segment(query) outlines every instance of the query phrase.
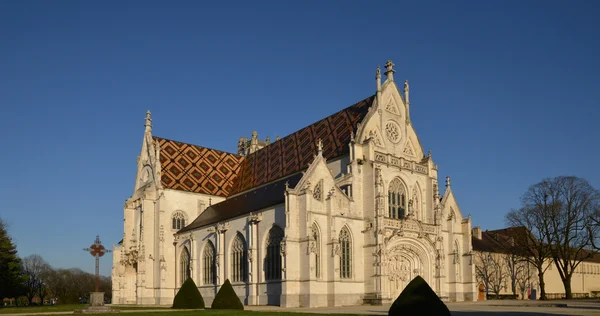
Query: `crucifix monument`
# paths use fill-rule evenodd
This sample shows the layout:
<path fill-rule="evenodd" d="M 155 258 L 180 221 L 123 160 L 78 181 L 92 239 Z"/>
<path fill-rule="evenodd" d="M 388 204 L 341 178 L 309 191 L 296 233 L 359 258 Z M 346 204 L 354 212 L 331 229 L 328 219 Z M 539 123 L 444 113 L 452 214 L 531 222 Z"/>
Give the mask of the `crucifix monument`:
<path fill-rule="evenodd" d="M 108 306 L 104 306 L 104 292 L 100 292 L 99 287 L 99 259 L 105 254 L 111 252 L 111 250 L 106 249 L 100 242 L 99 236 L 97 236 L 94 242 L 89 248 L 85 248 L 82 250 L 89 252 L 95 259 L 95 291 L 90 293 L 89 303 L 90 305 L 85 309 L 78 312 L 87 313 L 112 312 L 119 312 L 115 310 L 111 310 Z"/>

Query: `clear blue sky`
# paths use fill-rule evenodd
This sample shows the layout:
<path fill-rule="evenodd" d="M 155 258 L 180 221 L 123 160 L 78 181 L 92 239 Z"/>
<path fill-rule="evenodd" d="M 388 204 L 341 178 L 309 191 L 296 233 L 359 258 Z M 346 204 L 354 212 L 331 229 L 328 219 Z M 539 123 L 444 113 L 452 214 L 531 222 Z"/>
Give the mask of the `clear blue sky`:
<path fill-rule="evenodd" d="M 238 2 L 190 1 L 162 2 L 140 1 L 1 1 L 0 6 L 0 161 L 0 216 L 7 221 L 21 256 L 38 253 L 56 267 L 78 267 L 93 273 L 94 259 L 81 249 L 91 244 L 97 233 L 109 248 L 123 237 L 123 204 L 133 191 L 136 158 L 141 147 L 145 110 L 152 110 L 155 135 L 234 152 L 239 137 L 257 129 L 260 138 L 284 136 L 375 92 L 375 68 L 391 58 L 396 64 L 396 80 L 410 80 L 412 121 L 426 151 L 432 150 L 441 178 L 449 175 L 462 212 L 485 229 L 503 228 L 505 212 L 519 206 L 519 198 L 529 186 L 548 176 L 573 175 L 587 178 L 595 188 L 600 188 L 599 155 L 600 1 L 441 1 L 437 2 L 365 1 L 244 1 Z M 112 256 L 105 256 L 101 262 L 101 274 L 110 275 Z"/>

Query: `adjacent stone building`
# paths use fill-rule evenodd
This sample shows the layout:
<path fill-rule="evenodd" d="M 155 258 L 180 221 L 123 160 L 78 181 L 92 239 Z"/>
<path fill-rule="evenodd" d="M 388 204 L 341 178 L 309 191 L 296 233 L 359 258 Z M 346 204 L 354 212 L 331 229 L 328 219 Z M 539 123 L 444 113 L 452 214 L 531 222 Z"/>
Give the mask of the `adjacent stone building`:
<path fill-rule="evenodd" d="M 333 306 L 390 303 L 416 275 L 422 276 L 442 299 L 448 301 L 476 300 L 476 285 L 472 253 L 470 217 L 463 217 L 451 189 L 449 176 L 445 180 L 445 190 L 441 193 L 438 184 L 438 167 L 429 151 L 426 155 L 411 120 L 408 81 L 399 89 L 394 79 L 393 62 L 386 62 L 386 80 L 382 84 L 379 68 L 376 73 L 375 94 L 282 138 L 260 141 L 255 131 L 250 138 L 240 137 L 236 154 L 153 136 L 152 121 L 148 112 L 133 194 L 124 205 L 124 240 L 114 247 L 113 277 L 113 304 L 171 304 L 174 295 L 185 279 L 192 277 L 209 305 L 220 285 L 229 278 L 241 300 L 248 305 L 315 306 Z"/>
<path fill-rule="evenodd" d="M 502 297 L 513 297 L 512 281 L 515 280 L 516 299 L 540 299 L 540 285 L 537 268 L 525 259 L 528 256 L 516 247 L 514 237 L 528 233 L 524 227 L 512 227 L 503 229 L 482 231 L 480 227 L 474 227 L 472 235 L 473 255 L 476 271 L 476 277 L 478 284 L 478 301 L 496 297 L 496 291 Z M 575 269 L 571 282 L 571 288 L 574 298 L 600 298 L 600 253 L 584 251 L 588 256 L 579 263 Z M 546 259 L 544 266 L 544 281 L 546 294 L 548 299 L 558 299 L 565 298 L 565 289 L 558 270 L 552 259 Z"/>

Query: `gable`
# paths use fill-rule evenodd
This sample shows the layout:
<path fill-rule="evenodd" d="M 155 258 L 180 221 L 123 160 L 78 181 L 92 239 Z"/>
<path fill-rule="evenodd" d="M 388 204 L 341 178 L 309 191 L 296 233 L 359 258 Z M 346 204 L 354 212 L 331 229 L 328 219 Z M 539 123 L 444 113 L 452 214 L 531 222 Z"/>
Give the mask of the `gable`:
<path fill-rule="evenodd" d="M 209 148 L 184 143 L 157 137 L 153 137 L 154 141 L 158 141 L 160 152 L 159 159 L 161 167 L 161 184 L 165 188 L 219 196 L 229 196 L 235 179 L 244 157 Z"/>

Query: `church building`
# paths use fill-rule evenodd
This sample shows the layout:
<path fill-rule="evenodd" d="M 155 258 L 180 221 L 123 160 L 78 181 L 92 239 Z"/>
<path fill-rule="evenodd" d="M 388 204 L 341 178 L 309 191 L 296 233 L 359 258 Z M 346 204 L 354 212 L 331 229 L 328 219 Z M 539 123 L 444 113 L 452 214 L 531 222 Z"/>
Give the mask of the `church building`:
<path fill-rule="evenodd" d="M 472 301 L 476 299 L 476 284 L 472 253 L 471 219 L 462 215 L 451 189 L 450 178 L 446 176 L 443 194 L 438 186 L 438 168 L 430 151 L 426 154 L 411 121 L 408 81 L 399 88 L 394 79 L 394 64 L 387 60 L 384 83 L 377 67 L 375 94 L 282 138 L 259 140 L 256 132 L 239 140 L 237 153 L 230 153 L 152 135 L 152 120 L 148 111 L 133 193 L 124 204 L 124 239 L 114 246 L 112 278 L 114 304 L 151 304 L 170 305 L 181 284 L 188 278 L 192 277 L 209 307 L 221 284 L 228 279 L 245 305 L 277 305 L 285 307 L 312 307 L 391 303 L 415 276 L 421 275 L 443 301 Z"/>

